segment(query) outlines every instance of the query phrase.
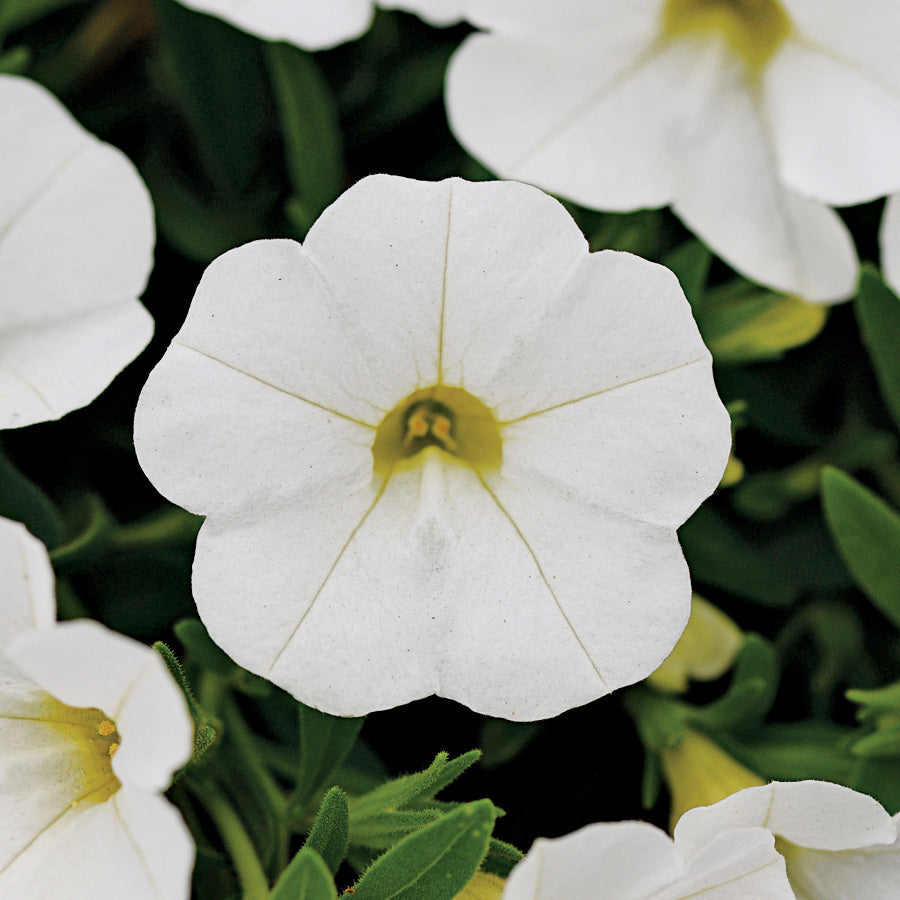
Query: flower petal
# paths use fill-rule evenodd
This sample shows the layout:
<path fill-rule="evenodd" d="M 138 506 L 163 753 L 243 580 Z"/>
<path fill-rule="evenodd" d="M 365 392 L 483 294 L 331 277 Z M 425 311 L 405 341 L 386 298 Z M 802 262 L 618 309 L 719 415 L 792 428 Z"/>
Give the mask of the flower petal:
<path fill-rule="evenodd" d="M 844 900 L 849 897 L 864 897 L 868 900 L 893 900 L 897 893 L 897 886 L 900 881 L 900 836 L 892 844 L 878 844 L 853 850 L 832 852 L 791 847 L 787 855 L 787 870 L 797 900 Z M 900 826 L 900 815 L 893 817 L 894 826 Z"/>
<path fill-rule="evenodd" d="M 765 113 L 777 154 L 780 177 L 797 192 L 829 204 L 844 205 L 864 202 L 900 188 L 900 155 L 894 149 L 900 140 L 900 84 L 889 84 L 853 60 L 836 57 L 831 49 L 791 40 L 787 42 L 765 70 Z"/>
<path fill-rule="evenodd" d="M 560 608 L 519 533 L 471 470 L 431 449 L 418 467 L 393 475 L 378 502 L 358 512 L 358 519 L 340 535 L 328 515 L 346 521 L 341 504 L 320 501 L 312 519 L 303 510 L 287 510 L 259 521 L 231 521 L 225 528 L 209 521 L 201 532 L 195 564 L 195 593 L 200 613 L 214 639 L 229 650 L 239 663 L 275 681 L 304 702 L 336 715 L 358 715 L 436 693 L 459 701 L 482 713 L 522 720 L 548 717 L 609 692 Z M 249 593 L 266 599 L 264 607 L 244 602 Z"/>
<path fill-rule="evenodd" d="M 875 844 L 892 844 L 896 838 L 896 828 L 883 808 L 872 798 L 839 785 L 818 781 L 774 782 L 769 785 L 744 789 L 713 805 L 689 810 L 679 820 L 675 830 L 676 842 L 688 852 L 699 850 L 716 834 L 726 828 L 760 826 L 767 828 L 777 836 L 801 847 L 831 851 L 855 849 Z"/>
<path fill-rule="evenodd" d="M 190 896 L 190 879 L 194 855 L 192 840 L 178 811 L 162 798 L 126 786 L 105 802 L 71 810 L 50 826 L 0 871 L 0 892 L 7 897 L 27 897 L 31 900 L 56 900 L 61 897 L 83 900 L 104 896 L 113 897 L 127 896 L 131 900 L 185 900 Z"/>
<path fill-rule="evenodd" d="M 680 135 L 682 167 L 673 210 L 721 257 L 749 278 L 813 301 L 833 301 L 849 297 L 855 289 L 857 262 L 851 236 L 835 212 L 822 205 L 799 196 L 781 184 L 776 167 L 775 149 L 761 109 L 737 68 L 739 64 L 713 43 L 703 44 L 684 41 L 683 52 L 693 54 L 697 66 L 706 70 L 696 85 L 703 94 L 693 126 Z"/>
<path fill-rule="evenodd" d="M 508 877 L 502 900 L 558 900 L 562 897 L 609 897 L 618 900 L 648 900 L 680 877 L 683 869 L 671 839 L 660 828 L 641 822 L 628 821 L 615 823 L 595 823 L 558 839 L 538 839 Z"/>
<path fill-rule="evenodd" d="M 373 0 L 328 0 L 327 4 L 319 0 L 181 0 L 186 6 L 221 18 L 241 29 L 269 41 L 286 41 L 308 50 L 326 49 L 360 36 L 368 29 L 372 16 Z"/>
<path fill-rule="evenodd" d="M 881 262 L 884 277 L 895 293 L 900 294 L 900 194 L 895 194 L 889 198 L 885 206 L 879 234 Z"/>
<path fill-rule="evenodd" d="M 80 620 L 61 624 L 22 637 L 11 647 L 11 654 L 19 666 L 46 692 L 68 706 L 98 708 L 113 720 L 122 738 L 121 745 L 113 759 L 113 770 L 123 783 L 135 785 L 148 790 L 161 790 L 168 786 L 174 771 L 186 763 L 192 753 L 192 725 L 183 696 L 159 656 L 148 647 L 116 633 L 93 621 Z"/>
<path fill-rule="evenodd" d="M 0 427 L 18 427 L 58 417 L 91 401 L 149 341 L 154 324 L 138 300 L 152 263 L 153 215 L 148 192 L 125 155 L 88 134 L 45 89 L 26 79 L 0 75 L 0 198 L 0 269 L 3 281 L 3 326 L 0 332 L 0 398 Z"/>
<path fill-rule="evenodd" d="M 666 144 L 659 137 L 679 104 L 671 90 L 678 90 L 668 51 L 645 53 L 647 46 L 639 42 L 610 43 L 610 53 L 600 53 L 595 42 L 576 39 L 551 43 L 512 39 L 498 35 L 469 36 L 451 60 L 448 70 L 446 100 L 449 122 L 457 138 L 479 159 L 502 176 L 530 182 L 589 206 L 607 209 L 630 209 L 668 204 L 674 197 L 673 165 Z"/>
<path fill-rule="evenodd" d="M 7 647 L 18 636 L 53 625 L 56 617 L 54 578 L 46 548 L 38 539 L 32 536 L 22 524 L 0 517 L 0 601 L 2 605 L 0 616 L 0 684 L 3 680 Z"/>

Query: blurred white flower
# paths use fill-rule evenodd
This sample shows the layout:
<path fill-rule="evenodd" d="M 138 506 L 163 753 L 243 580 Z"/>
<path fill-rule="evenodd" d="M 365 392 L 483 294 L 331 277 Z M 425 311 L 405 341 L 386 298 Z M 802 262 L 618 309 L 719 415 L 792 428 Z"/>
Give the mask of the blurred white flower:
<path fill-rule="evenodd" d="M 710 360 L 676 279 L 668 270 L 625 253 L 589 253 L 585 239 L 561 204 L 531 187 L 514 183 L 422 182 L 374 175 L 358 183 L 324 212 L 303 243 L 262 240 L 226 253 L 206 270 L 185 323 L 143 390 L 136 415 L 135 444 L 144 470 L 163 495 L 207 518 L 197 544 L 193 581 L 198 610 L 212 636 L 239 664 L 274 681 L 305 703 L 336 715 L 358 715 L 436 693 L 485 713 L 519 720 L 548 717 L 648 675 L 671 650 L 689 615 L 690 584 L 675 530 L 715 487 L 729 455 L 729 418 L 714 390 Z"/>
<path fill-rule="evenodd" d="M 189 897 L 194 851 L 192 839 L 177 810 L 161 796 L 175 771 L 191 757 L 192 727 L 185 701 L 158 655 L 151 649 L 88 620 L 55 624 L 52 570 L 44 547 L 18 524 L 0 518 L 0 862 L 0 896 L 33 900 L 94 900 L 99 897 L 127 897 L 131 900 L 177 900 Z"/>
<path fill-rule="evenodd" d="M 886 281 L 896 294 L 900 295 L 900 194 L 895 194 L 888 198 L 883 215 L 879 236 L 882 273 Z"/>
<path fill-rule="evenodd" d="M 284 41 L 308 50 L 326 49 L 359 37 L 369 29 L 376 4 L 371 0 L 265 0 L 180 0 L 185 6 L 221 18 L 240 29 L 268 41 Z M 415 13 L 425 20 L 436 25 L 445 25 L 458 21 L 462 15 L 461 5 L 465 0 L 388 0 L 380 6 Z"/>
<path fill-rule="evenodd" d="M 27 79 L 0 74 L 0 356 L 0 428 L 13 428 L 57 418 L 92 401 L 147 344 L 153 332 L 153 321 L 138 300 L 152 265 L 154 238 L 153 210 L 146 187 L 125 155 L 86 132 L 48 91 Z"/>
<path fill-rule="evenodd" d="M 696 850 L 686 850 L 676 832 L 675 841 L 659 828 L 643 822 L 595 823 L 559 839 L 538 839 L 508 878 L 501 900 L 559 900 L 563 898 L 614 898 L 618 900 L 685 900 L 702 896 L 703 900 L 795 900 L 786 877 L 784 860 L 775 852 L 773 836 L 762 828 L 733 828 L 714 836 L 707 844 Z"/>
<path fill-rule="evenodd" d="M 448 75 L 447 104 L 451 126 L 462 143 L 499 175 L 531 182 L 594 209 L 626 210 L 667 205 L 719 255 L 747 277 L 812 301 L 836 301 L 852 295 L 858 261 L 849 233 L 831 207 L 864 202 L 900 188 L 900 6 L 888 0 L 849 5 L 841 0 L 562 0 L 552 4 L 532 0 L 468 0 L 466 17 L 488 32 L 469 37 L 452 60 Z"/>
<path fill-rule="evenodd" d="M 900 841 L 898 837 L 899 816 L 891 817 L 874 798 L 838 785 L 820 781 L 776 782 L 763 786 L 746 788 L 713 805 L 689 810 L 679 819 L 674 832 L 676 843 L 689 853 L 698 853 L 719 835 L 735 828 L 762 827 L 777 837 L 776 846 L 785 859 L 789 881 L 798 900 L 848 900 L 853 897 L 868 900 L 895 900 L 900 882 Z"/>

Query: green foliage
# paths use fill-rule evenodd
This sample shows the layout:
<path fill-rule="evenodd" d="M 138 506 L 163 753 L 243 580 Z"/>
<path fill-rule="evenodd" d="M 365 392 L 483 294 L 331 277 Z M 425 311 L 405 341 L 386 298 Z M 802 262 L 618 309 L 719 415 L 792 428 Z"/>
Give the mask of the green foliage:
<path fill-rule="evenodd" d="M 883 399 L 896 424 L 900 425 L 900 355 L 897 350 L 900 345 L 900 300 L 885 283 L 878 272 L 871 266 L 862 266 L 858 295 L 855 304 L 855 310 L 862 334 L 872 362 Z"/>
<path fill-rule="evenodd" d="M 336 872 L 347 851 L 349 843 L 349 807 L 346 795 L 339 787 L 333 787 L 326 794 L 319 809 L 312 829 L 304 845 L 316 851 L 332 874 Z"/>
<path fill-rule="evenodd" d="M 478 869 L 487 851 L 497 809 L 489 800 L 480 800 L 459 807 L 436 821 L 407 836 L 375 861 L 355 886 L 355 900 L 451 900 L 462 890 Z"/>
<path fill-rule="evenodd" d="M 58 546 L 63 540 L 65 528 L 63 518 L 51 500 L 43 490 L 19 471 L 7 457 L 0 453 L 0 515 L 24 523 L 31 533 L 38 537 L 50 548 Z"/>
<path fill-rule="evenodd" d="M 826 468 L 822 475 L 822 490 L 825 515 L 833 538 L 845 562 L 859 585 L 876 607 L 899 628 L 900 618 L 900 516 L 876 495 L 851 477 L 836 469 Z"/>
<path fill-rule="evenodd" d="M 271 900 L 334 900 L 337 896 L 337 889 L 326 864 L 318 853 L 307 844 L 295 856 L 276 884 L 271 894 Z"/>

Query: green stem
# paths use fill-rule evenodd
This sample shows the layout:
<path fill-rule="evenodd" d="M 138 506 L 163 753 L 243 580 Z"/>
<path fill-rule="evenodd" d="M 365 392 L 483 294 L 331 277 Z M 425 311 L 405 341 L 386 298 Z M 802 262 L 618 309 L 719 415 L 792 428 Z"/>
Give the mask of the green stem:
<path fill-rule="evenodd" d="M 269 884 L 252 842 L 235 811 L 225 796 L 216 785 L 208 781 L 191 784 L 191 789 L 213 821 L 221 837 L 239 879 L 243 895 L 243 900 L 266 900 L 269 896 Z"/>

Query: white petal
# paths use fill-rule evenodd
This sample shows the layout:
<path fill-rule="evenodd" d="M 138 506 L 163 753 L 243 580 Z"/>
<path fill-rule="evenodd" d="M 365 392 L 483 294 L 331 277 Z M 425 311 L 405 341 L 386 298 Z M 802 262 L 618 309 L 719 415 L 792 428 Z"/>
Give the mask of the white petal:
<path fill-rule="evenodd" d="M 187 900 L 190 894 L 190 880 L 194 851 L 190 836 L 177 810 L 162 798 L 125 786 L 107 802 L 82 807 L 68 812 L 43 832 L 0 873 L 0 891 L 4 896 L 37 900 L 95 900 L 99 897 L 127 897 L 132 900 Z"/>
<path fill-rule="evenodd" d="M 28 532 L 24 525 L 0 517 L 0 601 L 2 608 L 0 615 L 0 673 L 4 662 L 5 650 L 13 639 L 23 634 L 52 625 L 56 618 L 54 578 L 46 547 Z"/>
<path fill-rule="evenodd" d="M 630 822 L 596 823 L 557 839 L 538 839 L 507 879 L 501 900 L 557 900 L 564 898 L 610 897 L 619 900 L 646 900 L 657 896 L 657 891 L 677 881 L 684 870 L 670 838 L 660 829 L 646 823 Z"/>
<path fill-rule="evenodd" d="M 683 164 L 673 210 L 721 257 L 749 278 L 813 301 L 833 301 L 849 297 L 855 289 L 857 264 L 851 237 L 835 212 L 820 204 L 801 197 L 782 185 L 776 170 L 775 153 L 761 110 L 737 69 L 737 63 L 711 44 L 701 54 L 699 43 L 695 49 L 697 63 L 708 71 L 696 84 L 705 86 L 695 123 L 680 136 Z M 694 45 L 685 41 L 684 51 L 689 53 Z"/>
<path fill-rule="evenodd" d="M 609 53 L 600 53 L 594 41 L 580 40 L 551 43 L 511 39 L 498 35 L 475 35 L 467 39 L 454 56 L 448 70 L 446 101 L 450 126 L 463 145 L 500 176 L 530 182 L 589 206 L 611 210 L 663 205 L 673 200 L 674 169 L 666 142 L 660 138 L 678 105 L 679 75 L 672 72 L 671 52 L 644 53 L 648 48 L 640 42 L 611 44 Z"/>
<path fill-rule="evenodd" d="M 879 233 L 881 262 L 884 278 L 896 293 L 900 294 L 900 195 L 895 195 L 887 199 Z"/>
<path fill-rule="evenodd" d="M 151 266 L 154 237 L 152 208 L 146 189 L 126 156 L 85 132 L 47 91 L 26 79 L 0 75 L 0 251 L 3 290 L 0 338 L 0 427 L 18 427 L 57 417 L 90 402 L 147 343 L 152 333 L 152 319 L 137 301 Z"/>
<path fill-rule="evenodd" d="M 460 21 L 464 17 L 467 0 L 389 0 L 379 0 L 379 6 L 388 9 L 397 9 L 415 13 L 429 23 L 439 26 L 446 26 Z"/>
<path fill-rule="evenodd" d="M 98 708 L 114 721 L 121 737 L 121 746 L 113 758 L 113 769 L 122 782 L 150 790 L 161 790 L 169 785 L 172 774 L 190 758 L 192 751 L 192 726 L 184 698 L 158 654 L 146 646 L 116 633 L 93 621 L 82 620 L 65 623 L 21 637 L 12 648 L 11 654 L 20 667 L 45 691 L 67 706 Z"/>
<path fill-rule="evenodd" d="M 140 397 L 135 420 L 135 447 L 143 469 L 161 492 L 189 510 L 204 514 L 270 504 L 314 504 L 316 492 L 324 482 L 335 482 L 334 503 L 343 498 L 347 478 L 369 489 L 372 478 L 372 444 L 375 430 L 310 402 L 176 341 L 151 375 Z M 258 348 L 261 365 L 266 365 L 263 338 Z M 277 325 L 278 315 L 263 318 Z M 277 354 L 273 346 L 272 363 Z"/>
<path fill-rule="evenodd" d="M 784 182 L 799 193 L 830 204 L 845 205 L 867 201 L 900 188 L 900 153 L 895 152 L 900 140 L 900 85 L 887 84 L 877 75 L 860 68 L 856 62 L 835 57 L 830 49 L 806 45 L 795 40 L 787 41 L 765 71 L 765 111 L 777 155 L 780 175 Z M 895 40 L 900 38 L 900 28 L 894 28 Z"/>
<path fill-rule="evenodd" d="M 598 63 L 612 45 L 633 40 L 646 44 L 652 41 L 658 29 L 661 15 L 662 0 L 631 0 L 626 6 L 615 0 L 558 0 L 551 4 L 537 0 L 518 0 L 514 3 L 504 0 L 466 0 L 466 18 L 480 27 L 508 34 L 554 39 L 561 37 L 565 40 L 589 33 L 591 39 L 597 43 Z"/>
<path fill-rule="evenodd" d="M 812 850 L 796 847 L 791 848 L 787 857 L 787 872 L 798 900 L 843 900 L 850 897 L 864 897 L 868 900 L 895 900 L 900 879 L 900 837 L 891 844 L 878 844 L 854 850 L 834 852 Z M 900 815 L 893 817 L 894 825 L 900 825 Z"/>
<path fill-rule="evenodd" d="M 325 49 L 358 37 L 368 29 L 372 16 L 373 0 L 328 0 L 324 3 L 319 0 L 181 0 L 185 6 L 220 17 L 241 29 L 269 41 L 285 41 L 309 50 Z"/>
<path fill-rule="evenodd" d="M 256 522 L 234 521 L 222 528 L 208 522 L 201 532 L 195 564 L 195 593 L 200 614 L 213 636 L 238 662 L 268 677 L 306 703 L 336 715 L 358 715 L 436 693 L 460 701 L 480 712 L 517 719 L 549 717 L 607 692 L 517 532 L 472 471 L 429 451 L 419 467 L 393 476 L 371 513 L 352 497 L 337 504 L 320 498 L 314 510 L 291 509 Z M 357 518 L 341 534 L 330 519 L 347 522 L 343 507 L 357 507 Z M 263 603 L 248 604 L 249 595 L 265 599 Z"/>
<path fill-rule="evenodd" d="M 872 798 L 839 785 L 817 781 L 774 782 L 769 785 L 744 789 L 713 805 L 689 810 L 679 820 L 675 832 L 676 842 L 688 852 L 701 848 L 716 834 L 726 828 L 760 826 L 801 847 L 830 851 L 861 848 L 873 844 L 892 844 L 896 837 L 896 828 L 883 808 Z"/>
<path fill-rule="evenodd" d="M 794 895 L 785 872 L 785 862 L 775 849 L 772 834 L 761 828 L 734 828 L 713 838 L 708 845 L 690 859 L 686 866 L 686 872 L 675 887 L 665 890 L 654 896 L 654 900 L 692 900 L 697 897 L 709 900 L 747 900 L 751 898 L 764 898 L 768 900 L 794 900 Z M 676 837 L 675 849 L 682 850 Z"/>
<path fill-rule="evenodd" d="M 854 4 L 851 11 L 845 0 L 781 0 L 802 43 L 826 50 L 833 58 L 844 60 L 858 70 L 874 76 L 879 80 L 900 87 L 900 57 L 897 53 L 897 41 L 900 34 L 900 11 L 894 0 L 869 0 L 864 4 Z M 841 115 L 848 111 L 841 109 Z"/>

